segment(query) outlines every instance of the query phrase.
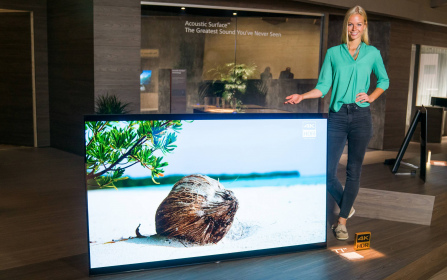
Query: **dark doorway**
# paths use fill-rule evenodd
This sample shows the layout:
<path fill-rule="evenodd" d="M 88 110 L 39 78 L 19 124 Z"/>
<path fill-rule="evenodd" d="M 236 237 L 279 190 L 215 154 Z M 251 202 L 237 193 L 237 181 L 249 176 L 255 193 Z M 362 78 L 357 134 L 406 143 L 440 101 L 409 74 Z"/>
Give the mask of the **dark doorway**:
<path fill-rule="evenodd" d="M 1 16 L 0 21 L 0 144 L 22 145 L 27 146 L 34 146 L 34 137 L 33 86 L 32 56 L 31 18 L 29 12 L 0 12 Z"/>

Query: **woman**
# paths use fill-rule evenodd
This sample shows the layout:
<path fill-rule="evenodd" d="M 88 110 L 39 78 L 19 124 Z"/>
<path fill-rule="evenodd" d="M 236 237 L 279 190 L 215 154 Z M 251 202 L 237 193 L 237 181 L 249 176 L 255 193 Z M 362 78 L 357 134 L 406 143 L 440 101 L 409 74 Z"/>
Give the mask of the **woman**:
<path fill-rule="evenodd" d="M 328 191 L 340 207 L 339 219 L 332 227 L 337 240 L 348 240 L 348 234 L 346 226 L 347 219 L 351 217 L 354 213 L 353 203 L 358 193 L 361 168 L 365 153 L 373 132 L 371 114 L 369 106 L 389 87 L 389 80 L 379 51 L 374 47 L 369 45 L 367 16 L 365 10 L 360 5 L 350 9 L 345 15 L 341 45 L 330 48 L 327 52 L 320 74 L 316 88 L 303 94 L 294 94 L 286 97 L 286 104 L 297 104 L 306 99 L 324 97 L 332 86 L 332 94 L 330 103 L 328 125 L 328 164 L 327 183 Z M 337 166 L 345 145 L 348 140 L 348 158 L 346 183 L 344 189 L 336 176 Z M 367 92 L 370 86 L 370 75 L 373 71 L 378 80 L 376 88 L 369 96 Z"/>

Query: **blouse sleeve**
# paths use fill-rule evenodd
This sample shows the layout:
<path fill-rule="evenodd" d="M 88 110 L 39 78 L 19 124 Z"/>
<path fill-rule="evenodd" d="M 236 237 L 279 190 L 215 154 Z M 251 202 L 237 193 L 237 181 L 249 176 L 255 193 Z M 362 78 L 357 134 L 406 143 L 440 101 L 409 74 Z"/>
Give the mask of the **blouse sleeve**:
<path fill-rule="evenodd" d="M 321 91 L 323 95 L 321 96 L 324 97 L 332 86 L 332 64 L 331 53 L 329 50 L 326 54 L 320 73 L 319 77 L 318 82 L 315 88 Z"/>
<path fill-rule="evenodd" d="M 389 87 L 389 80 L 383 61 L 380 51 L 377 51 L 377 53 L 375 61 L 373 67 L 373 71 L 374 73 L 377 78 L 377 86 L 375 87 L 383 89 L 384 91 L 388 89 Z"/>

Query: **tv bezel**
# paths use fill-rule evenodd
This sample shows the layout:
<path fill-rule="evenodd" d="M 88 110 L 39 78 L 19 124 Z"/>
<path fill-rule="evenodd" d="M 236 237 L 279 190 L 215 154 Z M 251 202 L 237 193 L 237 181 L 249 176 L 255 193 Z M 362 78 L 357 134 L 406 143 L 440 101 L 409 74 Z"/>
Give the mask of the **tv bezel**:
<path fill-rule="evenodd" d="M 86 173 L 84 169 L 84 176 L 86 207 L 87 235 L 88 258 L 89 260 L 89 275 L 96 275 L 154 269 L 192 265 L 224 261 L 282 254 L 312 250 L 327 248 L 327 234 L 324 242 L 272 248 L 211 255 L 160 261 L 138 263 L 96 268 L 91 268 L 88 204 L 88 190 L 86 180 Z M 327 119 L 329 114 L 323 113 L 237 113 L 229 114 L 217 113 L 215 114 L 136 114 L 114 115 L 84 115 L 84 132 L 85 130 L 85 122 L 92 121 L 134 121 L 157 120 L 237 120 L 274 119 Z M 84 164 L 86 161 L 85 133 L 84 136 Z M 325 198 L 325 211 L 327 220 L 327 195 Z M 326 152 L 327 150 L 327 137 L 326 139 Z M 327 169 L 327 157 L 326 159 L 326 171 Z M 327 233 L 327 223 L 325 229 Z"/>

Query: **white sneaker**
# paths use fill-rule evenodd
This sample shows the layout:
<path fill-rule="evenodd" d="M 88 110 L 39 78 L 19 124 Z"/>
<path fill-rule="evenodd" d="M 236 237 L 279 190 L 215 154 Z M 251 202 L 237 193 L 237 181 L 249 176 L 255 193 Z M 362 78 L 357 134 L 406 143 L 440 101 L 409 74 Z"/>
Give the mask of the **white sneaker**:
<path fill-rule="evenodd" d="M 347 240 L 349 237 L 347 230 L 346 225 L 339 224 L 335 227 L 333 224 L 332 229 L 334 234 L 336 238 L 336 239 L 341 240 Z"/>
<path fill-rule="evenodd" d="M 349 214 L 347 218 L 349 219 L 350 218 L 354 215 L 355 211 L 354 207 L 352 207 Z"/>

